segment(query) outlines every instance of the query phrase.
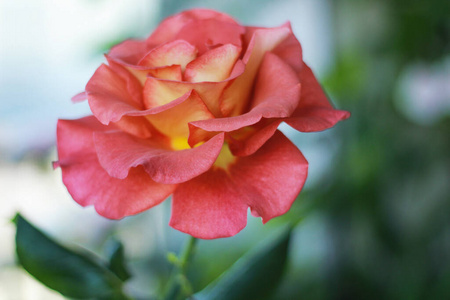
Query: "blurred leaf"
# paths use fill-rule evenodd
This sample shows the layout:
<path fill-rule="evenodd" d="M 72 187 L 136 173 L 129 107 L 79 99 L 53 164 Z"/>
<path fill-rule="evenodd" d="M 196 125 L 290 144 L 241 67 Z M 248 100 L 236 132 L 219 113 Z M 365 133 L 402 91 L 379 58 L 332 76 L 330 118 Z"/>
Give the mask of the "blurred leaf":
<path fill-rule="evenodd" d="M 16 252 L 20 263 L 29 273 L 46 286 L 59 292 L 67 297 L 84 299 L 89 298 L 126 299 L 123 295 L 121 291 L 122 282 L 108 269 L 94 260 L 88 255 L 75 252 L 60 245 L 41 232 L 18 213 L 14 219 L 17 228 L 16 235 Z"/>
<path fill-rule="evenodd" d="M 113 239 L 115 240 L 111 240 L 108 246 L 110 255 L 109 263 L 108 267 L 113 273 L 117 275 L 117 277 L 123 281 L 127 280 L 132 276 L 126 266 L 125 262 L 124 249 L 123 245 L 120 241 Z"/>
<path fill-rule="evenodd" d="M 276 287 L 282 276 L 287 257 L 291 231 L 290 227 L 275 238 L 269 240 L 241 258 L 228 270 L 217 279 L 201 291 L 195 294 L 192 298 L 197 300 L 216 299 L 214 300 L 229 299 L 237 300 L 242 299 L 266 299 Z"/>

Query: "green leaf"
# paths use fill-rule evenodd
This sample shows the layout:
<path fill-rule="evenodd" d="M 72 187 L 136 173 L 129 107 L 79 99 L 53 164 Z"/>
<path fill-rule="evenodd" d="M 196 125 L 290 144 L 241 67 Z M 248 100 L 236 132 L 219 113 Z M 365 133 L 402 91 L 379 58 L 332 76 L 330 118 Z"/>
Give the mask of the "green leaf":
<path fill-rule="evenodd" d="M 110 256 L 108 268 L 115 274 L 116 274 L 118 278 L 124 281 L 128 280 L 131 276 L 131 275 L 125 264 L 124 248 L 122 243 L 116 239 L 112 239 L 107 247 L 110 254 L 109 258 Z"/>
<path fill-rule="evenodd" d="M 121 299 L 126 299 L 121 290 L 122 283 L 119 278 L 107 268 L 92 258 L 92 254 L 72 251 L 62 246 L 41 232 L 18 213 L 14 219 L 17 228 L 16 235 L 16 251 L 18 259 L 23 268 L 39 281 L 48 287 L 57 291 L 66 297 L 83 299 L 90 298 Z"/>
<path fill-rule="evenodd" d="M 210 284 L 203 290 L 193 295 L 192 299 L 199 300 L 207 300 L 212 299 L 216 300 L 229 299 L 237 300 L 256 299 L 266 299 L 276 287 L 281 279 L 287 258 L 289 241 L 290 239 L 291 228 L 288 228 L 274 238 L 271 238 L 262 245 L 251 251 L 238 260 L 230 269 L 225 272 L 216 280 Z"/>

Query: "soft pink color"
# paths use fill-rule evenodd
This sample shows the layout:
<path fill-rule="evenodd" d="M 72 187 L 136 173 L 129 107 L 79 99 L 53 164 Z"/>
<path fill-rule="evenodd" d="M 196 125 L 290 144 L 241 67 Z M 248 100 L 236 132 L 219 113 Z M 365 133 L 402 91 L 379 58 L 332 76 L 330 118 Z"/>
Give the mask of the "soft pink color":
<path fill-rule="evenodd" d="M 349 112 L 333 109 L 311 69 L 303 62 L 301 46 L 293 34 L 289 23 L 273 28 L 250 27 L 242 26 L 229 16 L 212 10 L 196 9 L 177 14 L 164 20 L 149 38 L 142 40 L 128 40 L 112 48 L 106 56 L 108 64 L 100 65 L 86 86 L 85 91 L 75 96 L 73 102 L 88 100 L 93 116 L 75 120 L 59 120 L 57 128 L 57 144 L 59 161 L 54 164 L 62 169 L 63 181 L 74 200 L 83 206 L 94 205 L 99 214 L 112 219 L 118 219 L 144 211 L 160 203 L 173 193 L 171 226 L 194 237 L 208 239 L 233 236 L 245 227 L 249 208 L 254 216 L 261 217 L 264 223 L 287 212 L 300 192 L 307 178 L 308 163 L 301 153 L 277 128 L 281 121 L 300 131 L 307 132 L 324 130 L 349 117 Z"/>

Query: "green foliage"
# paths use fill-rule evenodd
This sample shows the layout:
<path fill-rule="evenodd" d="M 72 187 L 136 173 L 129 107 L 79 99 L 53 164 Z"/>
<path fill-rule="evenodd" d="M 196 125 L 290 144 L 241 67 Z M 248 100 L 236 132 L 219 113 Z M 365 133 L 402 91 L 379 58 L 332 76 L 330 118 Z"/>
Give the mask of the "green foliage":
<path fill-rule="evenodd" d="M 125 262 L 124 249 L 123 244 L 119 241 L 114 239 L 109 242 L 108 248 L 108 252 L 110 253 L 109 258 L 110 256 L 108 268 L 120 279 L 123 281 L 127 280 L 132 276 L 126 266 Z"/>
<path fill-rule="evenodd" d="M 268 241 L 262 245 L 255 248 L 241 258 L 228 270 L 204 289 L 193 296 L 194 300 L 202 300 L 213 299 L 217 300 L 228 299 L 238 300 L 253 299 L 266 299 L 277 286 L 283 274 L 285 264 L 287 259 L 288 249 L 291 233 L 291 228 L 285 230 L 275 238 Z"/>
<path fill-rule="evenodd" d="M 92 255 L 78 251 L 72 251 L 62 246 L 47 236 L 35 227 L 18 213 L 14 219 L 17 228 L 16 237 L 16 251 L 18 259 L 23 268 L 39 281 L 48 287 L 57 291 L 66 297 L 82 299 L 126 299 L 121 290 L 122 282 L 118 277 L 105 266 L 92 257 Z M 120 260 L 120 254 L 114 254 L 111 265 L 117 266 Z"/>

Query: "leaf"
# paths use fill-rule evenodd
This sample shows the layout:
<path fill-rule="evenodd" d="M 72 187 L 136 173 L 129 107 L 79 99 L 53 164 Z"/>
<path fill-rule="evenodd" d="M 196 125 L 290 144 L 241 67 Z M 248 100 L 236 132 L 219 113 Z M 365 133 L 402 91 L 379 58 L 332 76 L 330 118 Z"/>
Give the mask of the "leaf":
<path fill-rule="evenodd" d="M 110 253 L 109 258 L 110 256 L 108 268 L 120 279 L 124 281 L 128 280 L 131 276 L 131 275 L 125 264 L 124 248 L 122 243 L 115 239 L 110 241 L 108 248 L 108 252 Z"/>
<path fill-rule="evenodd" d="M 193 295 L 191 299 L 200 300 L 207 300 L 212 299 L 216 300 L 229 299 L 237 300 L 254 299 L 263 299 L 268 297 L 270 293 L 275 289 L 282 276 L 287 257 L 291 228 L 288 228 L 279 235 L 269 240 L 241 258 L 228 270 L 223 273 L 219 278 L 210 284 L 203 290 Z"/>
<path fill-rule="evenodd" d="M 23 268 L 39 281 L 48 287 L 57 291 L 66 297 L 83 299 L 90 298 L 121 299 L 126 299 L 121 290 L 122 282 L 108 269 L 92 258 L 90 253 L 84 254 L 67 249 L 48 237 L 35 227 L 19 214 L 17 214 L 14 219 L 17 228 L 16 235 L 16 251 L 18 259 Z"/>

